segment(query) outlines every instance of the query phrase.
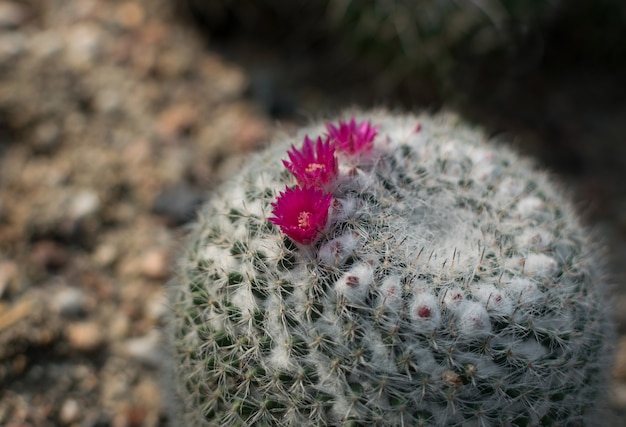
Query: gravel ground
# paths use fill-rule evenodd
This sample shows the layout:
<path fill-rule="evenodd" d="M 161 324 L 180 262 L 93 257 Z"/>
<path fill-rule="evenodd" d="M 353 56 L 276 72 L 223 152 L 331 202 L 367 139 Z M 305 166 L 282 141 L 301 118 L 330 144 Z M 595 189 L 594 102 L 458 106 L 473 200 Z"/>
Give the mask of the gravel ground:
<path fill-rule="evenodd" d="M 276 130 L 287 131 L 298 123 L 299 113 L 321 115 L 326 110 L 348 106 L 356 98 L 303 82 L 316 80 L 308 67 L 285 64 L 272 52 L 240 43 L 207 48 L 199 35 L 174 16 L 168 0 L 0 0 L 0 426 L 158 426 L 167 424 L 167 402 L 161 391 L 161 329 L 166 309 L 165 286 L 189 220 L 212 187 L 233 168 L 231 159 L 265 142 Z M 490 73 L 473 83 L 471 97 L 480 100 L 464 113 L 495 131 L 515 135 L 521 150 L 537 157 L 570 182 L 589 223 L 606 235 L 612 261 L 620 338 L 611 403 L 620 414 L 626 411 L 626 282 L 626 144 L 626 106 L 622 75 L 599 70 L 576 69 L 564 76 L 557 66 L 535 75 L 512 76 L 485 98 L 479 89 L 491 86 Z M 361 81 L 348 88 L 357 94 Z M 276 113 L 289 114 L 277 122 Z"/>

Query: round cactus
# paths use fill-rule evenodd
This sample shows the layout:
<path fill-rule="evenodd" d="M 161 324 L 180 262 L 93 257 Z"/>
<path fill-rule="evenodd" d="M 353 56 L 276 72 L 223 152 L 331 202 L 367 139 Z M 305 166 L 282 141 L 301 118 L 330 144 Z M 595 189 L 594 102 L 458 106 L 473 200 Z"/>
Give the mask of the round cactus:
<path fill-rule="evenodd" d="M 507 149 L 488 142 L 484 134 L 450 114 L 411 116 L 374 112 L 344 121 L 312 126 L 252 157 L 234 178 L 221 187 L 203 209 L 173 283 L 171 328 L 182 417 L 189 426 L 298 425 L 481 426 L 588 425 L 607 384 L 612 329 L 598 249 L 582 228 L 569 204 L 546 176 Z"/>

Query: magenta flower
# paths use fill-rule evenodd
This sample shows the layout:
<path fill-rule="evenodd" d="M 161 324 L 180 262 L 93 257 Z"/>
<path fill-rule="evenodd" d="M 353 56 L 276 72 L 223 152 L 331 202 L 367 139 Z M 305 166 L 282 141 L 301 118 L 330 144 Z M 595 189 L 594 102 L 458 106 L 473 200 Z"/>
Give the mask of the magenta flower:
<path fill-rule="evenodd" d="M 340 119 L 338 128 L 328 122 L 326 125 L 330 139 L 337 147 L 340 150 L 348 154 L 352 155 L 370 151 L 373 146 L 373 140 L 378 132 L 379 126 L 372 126 L 371 122 L 367 121 L 357 124 L 354 117 L 347 123 Z"/>
<path fill-rule="evenodd" d="M 309 187 L 303 188 L 297 186 L 293 188 L 287 188 L 285 192 L 281 192 L 276 201 L 272 204 L 274 217 L 268 219 L 269 221 L 279 226 L 286 235 L 296 242 L 306 244 L 314 243 L 325 226 L 327 222 L 329 209 L 333 198 L 331 194 L 324 193 L 322 190 Z"/>
<path fill-rule="evenodd" d="M 302 150 L 297 150 L 292 144 L 292 150 L 288 153 L 290 161 L 282 161 L 286 168 L 294 175 L 298 182 L 303 187 L 309 187 L 324 188 L 329 184 L 336 180 L 338 173 L 338 163 L 335 154 L 335 147 L 331 145 L 328 139 L 323 142 L 321 138 L 317 139 L 315 146 L 312 140 L 306 135 Z"/>

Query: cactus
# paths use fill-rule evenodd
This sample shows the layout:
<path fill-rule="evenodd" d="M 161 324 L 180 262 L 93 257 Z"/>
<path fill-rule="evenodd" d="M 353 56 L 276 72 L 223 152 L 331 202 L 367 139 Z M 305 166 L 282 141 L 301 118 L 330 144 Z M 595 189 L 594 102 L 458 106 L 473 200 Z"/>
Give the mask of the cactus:
<path fill-rule="evenodd" d="M 424 426 L 591 425 L 607 384 L 612 334 L 606 285 L 598 259 L 599 247 L 593 243 L 556 185 L 543 173 L 505 147 L 489 142 L 482 132 L 465 124 L 452 114 L 408 116 L 380 112 L 357 113 L 357 120 L 312 126 L 252 157 L 236 176 L 222 186 L 203 209 L 173 283 L 171 332 L 182 417 L 189 426 L 300 425 Z"/>

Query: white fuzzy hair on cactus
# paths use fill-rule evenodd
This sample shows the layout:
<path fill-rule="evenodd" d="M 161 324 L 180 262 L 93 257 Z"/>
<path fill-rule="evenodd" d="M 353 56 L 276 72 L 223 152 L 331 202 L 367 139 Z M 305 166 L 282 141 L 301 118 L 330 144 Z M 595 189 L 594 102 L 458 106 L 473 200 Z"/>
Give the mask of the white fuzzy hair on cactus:
<path fill-rule="evenodd" d="M 201 212 L 171 288 L 171 340 L 177 393 L 182 403 L 173 421 L 176 426 L 474 426 L 594 425 L 602 423 L 602 405 L 608 384 L 613 329 L 601 250 L 581 224 L 559 185 L 524 159 L 452 114 L 414 115 L 375 111 L 353 113 L 302 129 L 297 137 L 285 136 L 251 159 L 213 195 Z"/>

